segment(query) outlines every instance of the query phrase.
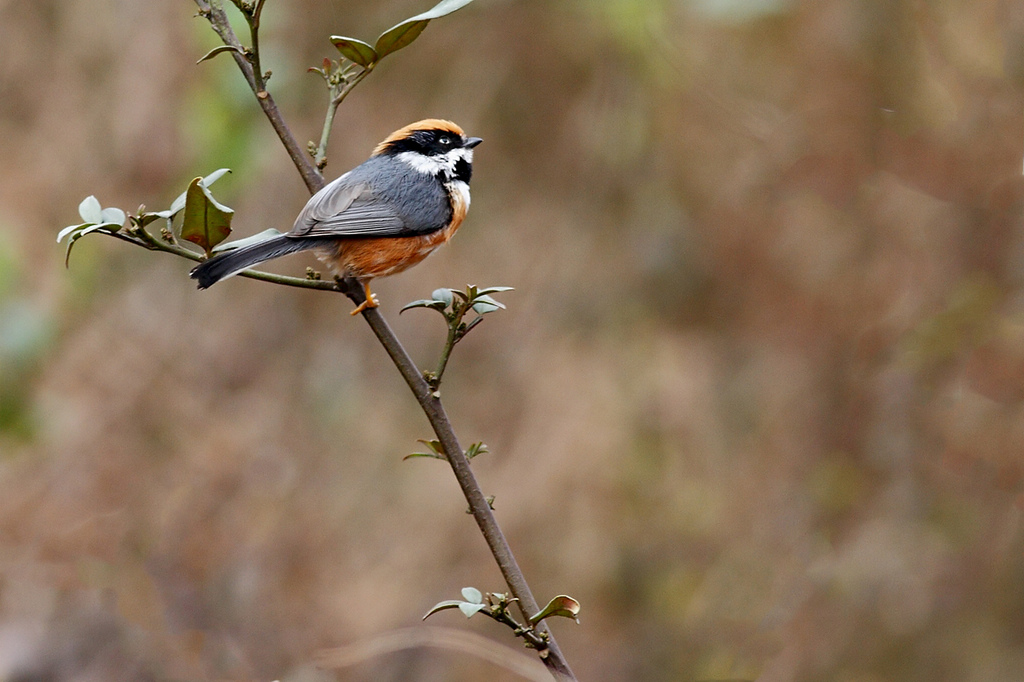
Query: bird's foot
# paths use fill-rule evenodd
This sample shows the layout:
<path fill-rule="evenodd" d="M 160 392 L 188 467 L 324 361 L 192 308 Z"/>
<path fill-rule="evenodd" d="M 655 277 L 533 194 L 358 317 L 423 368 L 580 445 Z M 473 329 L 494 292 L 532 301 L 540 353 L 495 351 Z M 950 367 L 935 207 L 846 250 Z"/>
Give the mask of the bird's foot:
<path fill-rule="evenodd" d="M 375 308 L 379 307 L 379 302 L 375 294 L 371 294 L 368 298 L 354 309 L 350 314 L 353 316 L 360 314 L 369 308 Z"/>

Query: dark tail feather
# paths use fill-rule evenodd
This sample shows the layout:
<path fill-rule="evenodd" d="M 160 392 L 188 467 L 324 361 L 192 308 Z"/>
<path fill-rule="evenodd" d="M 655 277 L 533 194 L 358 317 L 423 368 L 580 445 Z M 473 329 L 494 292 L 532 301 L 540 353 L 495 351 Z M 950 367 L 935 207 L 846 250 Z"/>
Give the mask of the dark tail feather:
<path fill-rule="evenodd" d="M 215 256 L 197 266 L 191 271 L 190 276 L 198 281 L 198 289 L 205 289 L 220 281 L 256 264 L 285 255 L 325 245 L 333 241 L 329 239 L 297 238 L 281 235 L 250 246 L 244 247 Z"/>

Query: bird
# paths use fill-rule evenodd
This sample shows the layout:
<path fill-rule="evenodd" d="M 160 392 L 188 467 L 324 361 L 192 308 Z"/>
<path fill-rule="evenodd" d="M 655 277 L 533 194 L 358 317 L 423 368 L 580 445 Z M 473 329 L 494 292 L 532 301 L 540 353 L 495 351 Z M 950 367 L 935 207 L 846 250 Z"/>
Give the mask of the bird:
<path fill-rule="evenodd" d="M 415 265 L 453 237 L 465 218 L 470 202 L 473 150 L 483 139 L 467 136 L 461 127 L 450 121 L 430 118 L 412 123 L 392 133 L 376 146 L 369 159 L 334 180 L 313 195 L 297 217 L 290 232 L 214 256 L 194 268 L 190 274 L 201 290 L 259 263 L 312 248 L 337 278 L 354 277 L 363 287 L 367 299 L 351 311 L 353 316 L 380 304 L 370 289 L 370 280 L 399 273 Z"/>

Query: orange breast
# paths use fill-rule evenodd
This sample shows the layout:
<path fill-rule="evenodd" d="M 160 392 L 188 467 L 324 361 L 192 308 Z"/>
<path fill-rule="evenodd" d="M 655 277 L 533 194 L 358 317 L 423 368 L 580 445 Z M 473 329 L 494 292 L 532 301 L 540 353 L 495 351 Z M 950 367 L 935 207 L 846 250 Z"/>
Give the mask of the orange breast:
<path fill-rule="evenodd" d="M 319 252 L 318 257 L 329 266 L 335 275 L 353 277 L 365 280 L 399 273 L 419 263 L 439 246 L 447 242 L 455 233 L 465 217 L 468 207 L 464 197 L 458 192 L 451 192 L 453 208 L 453 219 L 447 228 L 425 235 L 410 237 L 393 237 L 358 239 L 340 239 L 335 247 Z"/>

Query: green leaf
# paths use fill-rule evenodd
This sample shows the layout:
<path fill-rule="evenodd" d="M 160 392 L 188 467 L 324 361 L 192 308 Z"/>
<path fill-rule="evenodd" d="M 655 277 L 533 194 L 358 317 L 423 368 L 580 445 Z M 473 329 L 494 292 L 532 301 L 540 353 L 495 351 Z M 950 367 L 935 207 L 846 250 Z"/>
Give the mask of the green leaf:
<path fill-rule="evenodd" d="M 439 288 L 432 292 L 431 296 L 434 301 L 439 301 L 444 303 L 446 308 L 453 303 L 453 297 L 452 290 L 448 288 Z"/>
<path fill-rule="evenodd" d="M 471 445 L 465 454 L 468 459 L 472 459 L 481 454 L 489 453 L 489 450 L 486 444 L 482 442 L 476 442 Z"/>
<path fill-rule="evenodd" d="M 418 439 L 417 443 L 419 442 L 426 446 L 434 453 L 444 458 L 444 452 L 442 447 L 439 441 L 435 439 L 425 440 L 427 439 Z"/>
<path fill-rule="evenodd" d="M 440 312 L 443 312 L 446 306 L 443 302 L 431 299 L 425 299 L 421 300 L 417 300 L 403 306 L 400 310 L 400 314 L 407 310 L 415 308 L 429 308 L 434 309 Z"/>
<path fill-rule="evenodd" d="M 213 254 L 249 246 L 264 241 L 273 237 L 279 236 L 283 233 L 273 227 L 251 236 L 222 243 L 212 249 Z"/>
<path fill-rule="evenodd" d="M 76 242 L 80 235 L 76 234 L 69 239 L 66 249 L 65 260 L 65 267 L 68 268 L 70 255 L 73 245 Z"/>
<path fill-rule="evenodd" d="M 187 196 L 187 191 L 179 195 L 172 203 L 169 209 L 152 214 L 167 219 L 171 219 L 185 207 Z M 221 168 L 201 179 L 202 186 L 208 187 L 226 174 L 232 172 L 227 168 Z"/>
<path fill-rule="evenodd" d="M 65 227 L 58 233 L 56 241 L 59 243 L 67 236 L 75 232 L 80 229 L 84 228 L 90 225 L 92 223 L 83 223 L 81 224 L 73 225 Z"/>
<path fill-rule="evenodd" d="M 74 243 L 83 236 L 97 230 L 104 230 L 111 233 L 115 233 L 123 227 L 126 219 L 125 212 L 117 208 L 102 208 L 95 196 L 91 195 L 79 204 L 79 214 L 86 222 L 65 227 L 58 232 L 57 239 L 58 244 L 67 237 L 69 238 L 65 254 L 65 266 L 68 266 L 71 251 Z"/>
<path fill-rule="evenodd" d="M 459 608 L 464 602 L 457 600 L 447 600 L 440 602 L 434 606 L 427 612 L 423 618 L 425 620 L 432 615 L 440 611 L 450 609 Z"/>
<path fill-rule="evenodd" d="M 500 286 L 494 286 L 492 287 L 478 288 L 478 295 L 484 295 L 496 293 L 500 293 L 508 291 L 512 291 L 515 289 L 512 287 Z"/>
<path fill-rule="evenodd" d="M 83 200 L 79 206 L 79 213 L 84 223 L 95 224 L 103 222 L 102 211 L 101 205 L 94 195 L 90 195 Z"/>
<path fill-rule="evenodd" d="M 170 220 L 182 210 L 184 209 L 187 196 L 187 191 L 178 196 L 167 210 L 154 213 L 156 216 Z"/>
<path fill-rule="evenodd" d="M 206 187 L 210 187 L 215 182 L 225 175 L 231 172 L 231 170 L 227 168 L 221 168 L 202 178 L 201 184 Z"/>
<path fill-rule="evenodd" d="M 485 604 L 479 603 L 460 602 L 458 607 L 463 614 L 468 618 L 472 617 L 473 615 L 487 607 Z"/>
<path fill-rule="evenodd" d="M 487 295 L 478 295 L 475 299 L 472 307 L 474 311 L 481 315 L 492 312 L 499 309 L 504 309 L 505 306 Z"/>
<path fill-rule="evenodd" d="M 139 227 L 143 227 L 161 218 L 166 218 L 158 213 L 147 212 L 143 212 L 136 216 L 132 219 L 134 224 Z"/>
<path fill-rule="evenodd" d="M 378 60 L 378 55 L 374 48 L 367 43 L 356 39 L 340 36 L 331 36 L 330 40 L 342 55 L 354 63 L 366 68 Z"/>
<path fill-rule="evenodd" d="M 198 245 L 209 254 L 212 248 L 224 240 L 231 232 L 230 224 L 233 216 L 233 210 L 217 202 L 202 183 L 202 178 L 194 178 L 186 193 L 183 221 L 181 229 L 181 237 Z"/>
<path fill-rule="evenodd" d="M 212 49 L 196 62 L 198 64 L 209 59 L 210 59 L 218 54 L 229 51 L 233 51 L 244 56 L 245 52 L 241 49 L 233 45 L 221 45 Z"/>
<path fill-rule="evenodd" d="M 117 228 L 121 227 L 115 223 L 100 223 L 86 226 L 80 231 L 73 235 L 73 239 L 76 240 L 88 234 L 97 230 L 104 229 L 108 231 L 117 231 L 111 228 Z"/>
<path fill-rule="evenodd" d="M 403 457 L 403 461 L 414 458 L 431 458 L 443 460 L 445 459 L 443 456 L 433 453 L 414 452 L 416 453 L 411 453 Z"/>
<path fill-rule="evenodd" d="M 106 225 L 116 225 L 119 227 L 123 227 L 127 216 L 123 210 L 116 208 L 103 208 L 101 214 L 102 219 L 100 222 Z"/>
<path fill-rule="evenodd" d="M 468 4 L 473 0 L 442 0 L 430 10 L 405 20 L 384 32 L 378 38 L 375 45 L 375 50 L 378 56 L 378 60 L 389 54 L 405 47 L 415 40 L 426 27 L 430 20 L 442 17 L 455 11 Z"/>
<path fill-rule="evenodd" d="M 477 588 L 471 587 L 464 587 L 461 591 L 462 596 L 469 602 L 476 604 L 483 604 L 483 594 Z"/>
<path fill-rule="evenodd" d="M 554 598 L 539 612 L 535 615 L 529 618 L 531 623 L 535 624 L 551 616 L 557 616 L 570 618 L 579 623 L 578 616 L 581 607 L 578 601 L 566 595 L 559 595 Z"/>
<path fill-rule="evenodd" d="M 87 234 L 100 229 L 106 229 L 114 233 L 121 227 L 113 223 L 101 223 L 99 224 L 86 224 L 73 227 L 79 227 L 84 228 L 72 234 L 67 245 L 65 257 L 65 266 L 68 267 L 70 255 L 73 245 L 76 241 Z M 61 231 L 63 232 L 69 228 Z"/>
<path fill-rule="evenodd" d="M 413 21 L 409 20 L 397 25 L 380 36 L 376 42 L 375 49 L 381 59 L 389 54 L 407 46 L 419 36 L 428 24 L 428 20 Z"/>

